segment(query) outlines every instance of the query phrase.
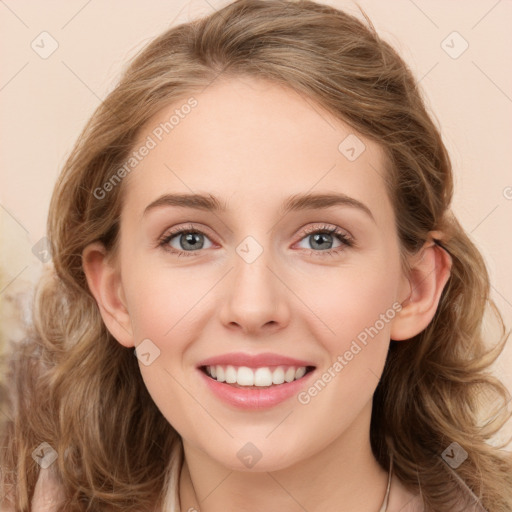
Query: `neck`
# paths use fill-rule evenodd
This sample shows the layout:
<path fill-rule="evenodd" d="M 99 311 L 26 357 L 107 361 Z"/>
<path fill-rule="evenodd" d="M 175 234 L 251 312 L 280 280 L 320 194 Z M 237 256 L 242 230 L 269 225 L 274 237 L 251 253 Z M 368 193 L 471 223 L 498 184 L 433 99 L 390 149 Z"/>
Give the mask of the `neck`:
<path fill-rule="evenodd" d="M 286 468 L 274 471 L 233 471 L 223 466 L 203 452 L 184 441 L 184 462 L 180 480 L 180 500 L 182 512 L 197 510 L 203 512 L 254 512 L 262 510 L 277 510 L 319 512 L 342 512 L 355 510 L 373 512 L 379 511 L 385 496 L 388 478 L 388 473 L 379 466 L 371 450 L 369 435 L 371 408 L 370 403 L 349 428 L 320 451 Z"/>

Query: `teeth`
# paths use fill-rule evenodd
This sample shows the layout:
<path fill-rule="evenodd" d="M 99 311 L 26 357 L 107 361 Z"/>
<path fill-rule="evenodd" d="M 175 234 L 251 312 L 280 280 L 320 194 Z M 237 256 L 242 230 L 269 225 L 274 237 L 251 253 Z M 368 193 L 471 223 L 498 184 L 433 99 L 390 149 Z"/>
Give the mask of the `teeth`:
<path fill-rule="evenodd" d="M 254 382 L 255 378 L 254 371 L 247 367 L 239 367 L 237 372 L 237 376 L 236 383 L 240 385 L 247 386 L 251 386 L 255 385 Z"/>
<path fill-rule="evenodd" d="M 293 367 L 289 367 L 291 368 L 288 368 L 285 374 L 285 381 L 288 382 L 292 382 L 295 378 L 295 374 L 296 372 L 294 368 Z"/>
<path fill-rule="evenodd" d="M 286 382 L 288 383 L 301 378 L 306 374 L 306 367 L 286 367 L 280 366 L 272 370 L 268 367 L 262 367 L 255 369 L 247 367 L 235 367 L 231 365 L 223 366 L 218 365 L 214 366 L 206 366 L 206 373 L 219 382 L 225 382 L 229 384 L 237 384 L 241 386 L 250 386 L 265 387 L 282 384 Z"/>
<path fill-rule="evenodd" d="M 228 366 L 226 367 L 225 376 L 225 382 L 228 383 L 236 383 L 237 379 L 237 373 L 236 369 L 232 366 Z"/>
<path fill-rule="evenodd" d="M 295 379 L 298 379 L 304 376 L 306 372 L 306 368 L 304 367 L 299 367 L 296 371 L 295 375 Z"/>
<path fill-rule="evenodd" d="M 271 371 L 267 368 L 258 368 L 254 373 L 254 386 L 271 386 L 273 383 L 273 375 Z"/>
<path fill-rule="evenodd" d="M 275 369 L 272 375 L 272 383 L 275 384 L 280 384 L 284 383 L 285 379 L 285 373 L 283 367 L 277 367 L 279 368 Z"/>

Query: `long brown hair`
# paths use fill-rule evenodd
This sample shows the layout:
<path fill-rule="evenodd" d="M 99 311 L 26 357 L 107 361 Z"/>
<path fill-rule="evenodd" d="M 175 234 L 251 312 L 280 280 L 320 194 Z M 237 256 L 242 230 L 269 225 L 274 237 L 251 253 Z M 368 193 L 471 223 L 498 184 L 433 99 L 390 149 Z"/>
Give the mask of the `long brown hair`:
<path fill-rule="evenodd" d="M 489 277 L 483 258 L 450 210 L 453 188 L 451 163 L 438 129 L 429 116 L 414 76 L 393 48 L 381 39 L 365 14 L 367 24 L 339 10 L 307 0 L 238 0 L 206 17 L 171 28 L 151 42 L 133 61 L 117 85 L 89 120 L 65 164 L 52 197 L 47 228 L 54 259 L 38 285 L 34 308 L 34 325 L 24 342 L 13 347 L 3 397 L 11 417 L 2 425 L 0 494 L 11 490 L 17 511 L 28 511 L 39 469 L 30 453 L 45 441 L 59 454 L 51 469 L 67 497 L 59 510 L 68 512 L 92 510 L 137 511 L 163 507 L 169 483 L 176 485 L 176 475 L 169 472 L 169 462 L 180 450 L 181 439 L 154 404 L 143 382 L 134 352 L 121 346 L 107 330 L 85 279 L 81 257 L 84 247 L 99 239 L 112 254 L 117 249 L 123 182 L 105 191 L 104 185 L 123 166 L 144 123 L 165 106 L 188 98 L 219 78 L 246 74 L 283 84 L 315 102 L 382 147 L 387 157 L 386 184 L 393 204 L 405 273 L 408 269 L 405 256 L 421 248 L 432 230 L 443 234 L 441 245 L 452 257 L 452 270 L 433 320 L 426 329 L 406 344 L 392 341 L 383 374 L 374 396 L 370 433 L 372 449 L 379 463 L 386 469 L 392 453 L 396 475 L 412 492 L 421 493 L 426 512 L 454 512 L 463 488 L 490 512 L 503 512 L 512 510 L 512 462 L 505 452 L 490 443 L 510 415 L 504 405 L 509 397 L 506 389 L 488 370 L 503 348 L 507 338 L 503 321 L 489 294 Z M 483 320 L 485 312 L 493 313 L 501 329 L 500 340 L 491 346 L 486 344 Z M 454 442 L 467 452 L 468 458 L 454 470 L 441 455 Z"/>

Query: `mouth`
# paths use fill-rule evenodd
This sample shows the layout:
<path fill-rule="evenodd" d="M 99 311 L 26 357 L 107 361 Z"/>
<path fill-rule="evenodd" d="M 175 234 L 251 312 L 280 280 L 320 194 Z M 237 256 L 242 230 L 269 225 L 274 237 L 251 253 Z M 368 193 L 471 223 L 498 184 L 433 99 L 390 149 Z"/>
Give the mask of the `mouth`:
<path fill-rule="evenodd" d="M 227 384 L 234 388 L 253 389 L 258 389 L 275 388 L 296 381 L 300 380 L 310 373 L 315 370 L 316 366 L 299 366 L 283 365 L 252 368 L 245 366 L 221 365 L 210 365 L 208 366 L 200 366 L 199 370 L 203 372 L 207 377 L 217 382 Z"/>

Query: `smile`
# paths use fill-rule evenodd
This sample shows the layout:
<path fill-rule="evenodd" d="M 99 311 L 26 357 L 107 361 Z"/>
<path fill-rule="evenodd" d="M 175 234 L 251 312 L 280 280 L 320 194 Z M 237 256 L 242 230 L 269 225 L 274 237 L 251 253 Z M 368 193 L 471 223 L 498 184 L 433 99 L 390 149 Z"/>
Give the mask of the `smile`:
<path fill-rule="evenodd" d="M 229 406 L 245 410 L 261 410 L 277 406 L 296 396 L 308 386 L 315 372 L 315 367 L 311 366 L 303 367 L 279 367 L 275 368 L 267 367 L 252 368 L 216 365 L 217 366 L 201 366 L 198 371 L 207 389 L 213 396 Z M 226 375 L 233 382 L 227 382 Z"/>
<path fill-rule="evenodd" d="M 268 387 L 285 383 L 289 383 L 300 379 L 307 373 L 313 370 L 315 367 L 307 366 L 296 367 L 292 366 L 278 366 L 272 367 L 266 366 L 255 368 L 250 368 L 245 366 L 221 365 L 213 365 L 200 368 L 208 375 L 218 382 L 241 387 Z"/>

